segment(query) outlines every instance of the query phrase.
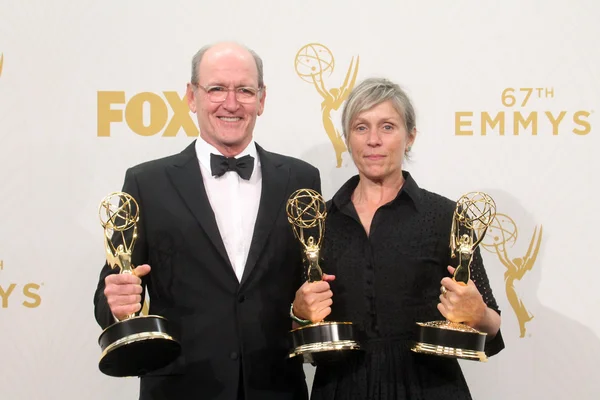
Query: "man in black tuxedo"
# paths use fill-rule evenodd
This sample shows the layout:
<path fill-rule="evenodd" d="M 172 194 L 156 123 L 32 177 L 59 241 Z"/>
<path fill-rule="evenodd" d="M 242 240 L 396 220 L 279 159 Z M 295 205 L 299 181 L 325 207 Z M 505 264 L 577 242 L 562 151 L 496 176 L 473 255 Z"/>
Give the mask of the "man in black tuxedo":
<path fill-rule="evenodd" d="M 140 400 L 211 399 L 234 400 L 307 399 L 307 392 L 302 365 L 299 360 L 286 358 L 289 349 L 288 332 L 292 326 L 288 311 L 296 290 L 301 285 L 302 265 L 300 248 L 287 221 L 285 203 L 291 193 L 300 188 L 310 188 L 320 191 L 320 177 L 317 169 L 303 161 L 266 151 L 252 140 L 256 119 L 263 112 L 266 93 L 261 59 L 254 52 L 234 43 L 219 43 L 201 49 L 192 60 L 192 78 L 187 87 L 187 99 L 191 111 L 197 114 L 200 137 L 179 154 L 137 165 L 126 172 L 123 189 L 138 201 L 140 209 L 137 240 L 131 260 L 136 267 L 134 275 L 117 274 L 106 264 L 102 270 L 94 301 L 96 321 L 104 328 L 127 315 L 140 310 L 145 285 L 150 296 L 150 314 L 163 316 L 178 328 L 183 353 L 174 363 L 141 377 Z"/>

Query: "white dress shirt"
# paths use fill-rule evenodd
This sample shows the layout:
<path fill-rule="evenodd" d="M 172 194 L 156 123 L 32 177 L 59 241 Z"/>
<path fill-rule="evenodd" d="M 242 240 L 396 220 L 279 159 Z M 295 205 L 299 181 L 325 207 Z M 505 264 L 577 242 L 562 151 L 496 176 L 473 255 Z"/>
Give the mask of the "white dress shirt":
<path fill-rule="evenodd" d="M 248 146 L 235 158 L 251 155 L 254 159 L 254 166 L 250 180 L 244 180 L 234 171 L 228 171 L 220 177 L 213 176 L 211 172 L 210 159 L 210 154 L 224 155 L 198 136 L 195 147 L 200 166 L 202 177 L 209 201 L 215 216 L 218 228 L 230 261 L 238 280 L 241 281 L 248 255 L 253 235 L 261 195 L 262 181 L 261 165 L 257 154 L 255 142 L 251 141 Z"/>

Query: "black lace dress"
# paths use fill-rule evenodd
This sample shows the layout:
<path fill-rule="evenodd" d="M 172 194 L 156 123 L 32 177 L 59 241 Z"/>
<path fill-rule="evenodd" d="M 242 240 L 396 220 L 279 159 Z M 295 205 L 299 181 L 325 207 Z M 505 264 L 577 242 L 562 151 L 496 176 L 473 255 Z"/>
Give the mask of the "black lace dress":
<path fill-rule="evenodd" d="M 358 176 L 351 178 L 328 203 L 325 237 L 322 248 L 322 267 L 325 273 L 336 274 L 336 280 L 331 283 L 333 294 L 332 312 L 327 321 L 352 321 L 359 332 L 359 337 L 363 350 L 345 357 L 341 360 L 318 364 L 310 400 L 326 400 L 409 399 L 414 400 L 471 399 L 470 393 L 457 360 L 435 356 L 413 353 L 410 349 L 416 334 L 416 323 L 444 319 L 437 309 L 441 279 L 449 274 L 446 267 L 457 263 L 450 258 L 449 245 L 450 231 L 455 202 L 420 188 L 406 170 L 404 174 L 406 182 L 394 200 L 378 209 L 373 218 L 369 237 L 362 226 L 350 198 L 359 180 Z M 492 293 L 479 251 L 476 251 L 471 267 L 471 276 L 488 306 L 498 312 L 498 307 Z M 505 347 L 499 332 L 486 346 L 486 354 L 491 357 Z"/>

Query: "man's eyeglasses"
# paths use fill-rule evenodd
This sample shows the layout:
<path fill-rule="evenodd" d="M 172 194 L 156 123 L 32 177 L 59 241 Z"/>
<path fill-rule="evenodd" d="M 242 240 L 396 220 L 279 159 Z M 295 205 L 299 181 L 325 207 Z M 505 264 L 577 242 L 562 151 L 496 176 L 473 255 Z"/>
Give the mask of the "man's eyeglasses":
<path fill-rule="evenodd" d="M 230 90 L 235 93 L 236 100 L 241 103 L 249 103 L 254 102 L 257 96 L 261 89 L 250 87 L 239 87 L 232 89 L 227 88 L 222 86 L 202 86 L 196 83 L 193 84 L 193 85 L 204 90 L 206 92 L 208 99 L 212 102 L 216 103 L 220 103 L 225 101 Z"/>

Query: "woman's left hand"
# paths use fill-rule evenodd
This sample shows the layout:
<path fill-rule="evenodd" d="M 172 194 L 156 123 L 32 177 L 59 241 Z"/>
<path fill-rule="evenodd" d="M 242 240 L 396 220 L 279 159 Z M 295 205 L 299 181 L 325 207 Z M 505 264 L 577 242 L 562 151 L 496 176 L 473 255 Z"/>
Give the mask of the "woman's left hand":
<path fill-rule="evenodd" d="M 477 327 L 486 317 L 487 307 L 482 297 L 473 281 L 469 279 L 467 285 L 454 281 L 451 277 L 446 277 L 441 280 L 441 288 L 440 302 L 437 306 L 441 314 L 450 321 L 455 322 L 461 322 L 473 327 Z M 448 266 L 448 271 L 453 275 L 455 270 L 452 266 Z"/>

